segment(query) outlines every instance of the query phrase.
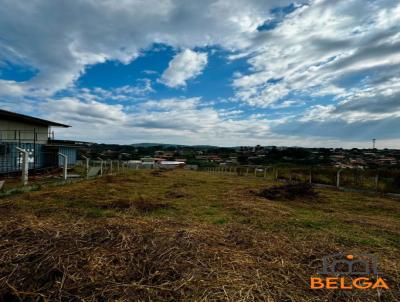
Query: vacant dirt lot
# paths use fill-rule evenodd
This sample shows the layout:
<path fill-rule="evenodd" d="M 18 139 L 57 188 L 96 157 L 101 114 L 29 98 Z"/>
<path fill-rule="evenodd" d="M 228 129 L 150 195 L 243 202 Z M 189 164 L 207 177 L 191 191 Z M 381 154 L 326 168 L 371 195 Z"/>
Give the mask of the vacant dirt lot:
<path fill-rule="evenodd" d="M 298 198 L 279 193 L 279 199 L 269 199 L 264 189 L 277 185 L 260 178 L 232 176 L 202 172 L 178 171 L 160 172 L 136 171 L 126 175 L 110 176 L 0 199 L 0 301 L 177 301 L 370 301 L 400 301 L 400 201 L 379 197 L 321 189 Z M 357 254 L 374 254 L 378 260 L 378 267 L 389 286 L 390 290 L 309 290 L 310 278 L 321 271 L 321 257 L 338 252 Z"/>

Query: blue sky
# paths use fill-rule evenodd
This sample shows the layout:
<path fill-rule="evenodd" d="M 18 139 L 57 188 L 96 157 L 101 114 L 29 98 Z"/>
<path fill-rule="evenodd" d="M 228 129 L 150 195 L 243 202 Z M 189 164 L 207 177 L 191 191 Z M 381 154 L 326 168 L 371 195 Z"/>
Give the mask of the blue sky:
<path fill-rule="evenodd" d="M 210 144 L 228 146 L 257 144 L 295 146 L 369 147 L 373 138 L 377 138 L 378 147 L 400 148 L 400 134 L 394 130 L 400 127 L 400 2 L 393 0 L 359 0 L 339 1 L 317 0 L 204 0 L 143 1 L 129 0 L 117 2 L 84 0 L 61 3 L 45 0 L 20 3 L 8 0 L 0 0 L 2 8 L 0 15 L 0 104 L 2 108 L 70 124 L 72 128 L 55 130 L 59 138 L 125 144 L 141 142 L 155 142 L 189 144 Z"/>

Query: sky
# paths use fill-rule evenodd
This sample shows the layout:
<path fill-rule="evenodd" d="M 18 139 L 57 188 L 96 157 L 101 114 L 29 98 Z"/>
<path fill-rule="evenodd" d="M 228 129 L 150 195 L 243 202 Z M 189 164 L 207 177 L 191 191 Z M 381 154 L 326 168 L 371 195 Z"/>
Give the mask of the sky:
<path fill-rule="evenodd" d="M 69 124 L 72 128 L 55 130 L 57 138 L 106 143 L 130 144 L 144 142 L 198 145 L 236 146 L 241 145 L 268 145 L 314 147 L 371 147 L 373 138 L 377 138 L 377 148 L 400 148 L 400 1 L 396 0 L 172 0 L 76 0 L 70 1 L 36 0 L 28 1 L 0 0 L 0 108 Z"/>

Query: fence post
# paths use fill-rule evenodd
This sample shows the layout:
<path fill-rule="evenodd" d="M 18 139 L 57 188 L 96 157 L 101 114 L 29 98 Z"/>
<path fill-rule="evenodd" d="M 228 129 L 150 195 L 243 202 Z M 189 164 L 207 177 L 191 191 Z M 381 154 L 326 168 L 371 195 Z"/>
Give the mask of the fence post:
<path fill-rule="evenodd" d="M 276 167 L 275 174 L 275 179 L 277 182 L 278 178 L 278 170 Z"/>
<path fill-rule="evenodd" d="M 104 162 L 102 158 L 99 157 L 96 159 L 100 160 L 100 174 L 102 177 L 103 173 L 103 162 Z"/>
<path fill-rule="evenodd" d="M 377 192 L 379 188 L 379 175 L 378 173 L 375 177 L 375 188 Z"/>
<path fill-rule="evenodd" d="M 29 169 L 29 152 L 24 149 L 17 147 L 16 148 L 22 155 L 22 174 L 21 179 L 22 183 L 24 186 L 28 185 Z"/>
<path fill-rule="evenodd" d="M 89 178 L 89 163 L 90 159 L 87 157 L 82 155 L 83 159 L 84 158 L 86 162 L 86 178 Z"/>
<path fill-rule="evenodd" d="M 64 155 L 66 154 L 58 153 L 59 156 L 63 157 L 64 161 L 63 168 L 63 178 L 65 182 L 67 179 L 67 175 L 68 177 L 67 173 L 68 165 L 68 156 Z"/>
<path fill-rule="evenodd" d="M 246 171 L 246 176 L 247 176 L 249 172 L 249 168 L 247 166 Z"/>
<path fill-rule="evenodd" d="M 309 174 L 309 183 L 312 184 L 312 172 L 310 169 Z"/>
<path fill-rule="evenodd" d="M 264 168 L 264 178 L 266 178 L 267 172 L 267 168 Z"/>
<path fill-rule="evenodd" d="M 114 173 L 113 172 L 113 162 L 114 161 L 110 160 L 110 174 Z"/>
<path fill-rule="evenodd" d="M 339 188 L 340 188 L 340 177 L 342 170 L 343 169 L 339 169 L 337 172 L 336 187 Z"/>

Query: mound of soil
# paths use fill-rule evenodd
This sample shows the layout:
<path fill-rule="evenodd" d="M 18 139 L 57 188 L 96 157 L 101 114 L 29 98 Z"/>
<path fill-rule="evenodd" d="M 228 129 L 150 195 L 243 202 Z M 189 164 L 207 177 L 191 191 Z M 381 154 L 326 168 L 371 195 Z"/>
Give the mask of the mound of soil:
<path fill-rule="evenodd" d="M 266 198 L 270 200 L 282 200 L 305 199 L 313 199 L 317 197 L 317 193 L 315 192 L 313 188 L 310 184 L 302 183 L 296 184 L 289 184 L 281 186 L 274 186 L 270 188 L 267 188 L 258 193 L 259 196 Z"/>

